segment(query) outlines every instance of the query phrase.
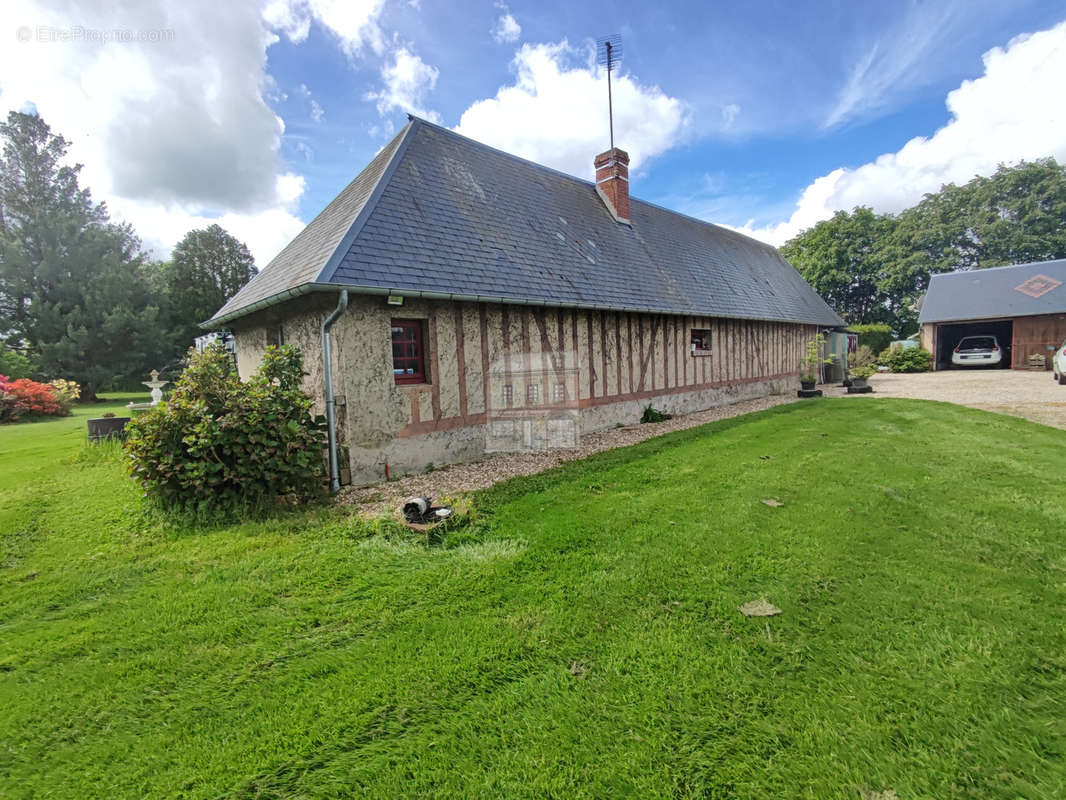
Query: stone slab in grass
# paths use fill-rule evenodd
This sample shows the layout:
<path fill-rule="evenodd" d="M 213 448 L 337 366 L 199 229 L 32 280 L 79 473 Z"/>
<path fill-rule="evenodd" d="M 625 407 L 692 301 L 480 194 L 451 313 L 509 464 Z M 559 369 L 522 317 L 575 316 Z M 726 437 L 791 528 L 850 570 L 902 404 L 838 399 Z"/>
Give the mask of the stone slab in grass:
<path fill-rule="evenodd" d="M 745 617 L 767 617 L 780 615 L 782 610 L 771 604 L 764 597 L 758 600 L 750 601 L 740 606 L 739 610 Z"/>

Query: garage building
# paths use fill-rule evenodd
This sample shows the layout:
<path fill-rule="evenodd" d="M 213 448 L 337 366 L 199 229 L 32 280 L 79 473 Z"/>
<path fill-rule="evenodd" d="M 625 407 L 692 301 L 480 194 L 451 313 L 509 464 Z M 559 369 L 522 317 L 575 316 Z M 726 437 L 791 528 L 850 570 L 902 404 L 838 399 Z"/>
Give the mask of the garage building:
<path fill-rule="evenodd" d="M 1045 356 L 1049 366 L 1052 351 L 1066 339 L 1066 259 L 933 275 L 919 315 L 921 345 L 934 354 L 935 369 L 950 369 L 952 350 L 965 336 L 994 335 L 1004 351 L 1002 368 L 1026 368 L 1031 355 Z"/>

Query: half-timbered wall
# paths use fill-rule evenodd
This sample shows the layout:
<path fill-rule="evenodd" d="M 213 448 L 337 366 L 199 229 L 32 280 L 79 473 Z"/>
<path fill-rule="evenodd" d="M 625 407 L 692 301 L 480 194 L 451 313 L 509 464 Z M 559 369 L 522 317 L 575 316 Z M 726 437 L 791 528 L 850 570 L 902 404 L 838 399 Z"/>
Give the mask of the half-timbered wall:
<path fill-rule="evenodd" d="M 791 390 L 805 343 L 817 330 L 808 325 L 694 316 L 640 314 L 510 305 L 407 300 L 402 307 L 389 307 L 382 297 L 355 296 L 334 328 L 336 391 L 341 397 L 353 481 L 360 484 L 383 478 L 385 462 L 395 474 L 476 457 L 484 451 L 484 425 L 492 402 L 491 365 L 516 354 L 574 352 L 578 368 L 578 400 L 582 433 L 637 421 L 647 403 L 670 413 L 687 413 L 739 400 Z M 392 374 L 390 320 L 395 318 L 424 320 L 427 384 L 396 385 Z M 286 338 L 302 343 L 309 366 L 321 358 L 311 344 L 318 326 L 335 299 L 325 295 L 291 302 L 281 322 Z M 239 357 L 257 352 L 267 324 L 278 324 L 277 310 L 271 322 L 263 314 L 235 330 Z M 692 328 L 711 330 L 710 354 L 694 356 L 689 347 Z M 320 368 L 314 370 L 306 389 L 320 397 L 322 393 Z M 255 367 L 240 363 L 242 376 Z"/>

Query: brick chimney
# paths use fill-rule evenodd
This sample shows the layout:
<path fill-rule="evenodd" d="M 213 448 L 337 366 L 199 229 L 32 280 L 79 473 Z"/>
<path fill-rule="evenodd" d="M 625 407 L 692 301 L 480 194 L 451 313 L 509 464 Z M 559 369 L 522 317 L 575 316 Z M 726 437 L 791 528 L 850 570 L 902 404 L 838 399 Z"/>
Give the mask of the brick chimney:
<path fill-rule="evenodd" d="M 629 224 L 629 198 L 628 171 L 629 157 L 626 152 L 618 148 L 613 148 L 595 157 L 594 163 L 596 171 L 596 190 L 613 217 L 620 223 Z"/>

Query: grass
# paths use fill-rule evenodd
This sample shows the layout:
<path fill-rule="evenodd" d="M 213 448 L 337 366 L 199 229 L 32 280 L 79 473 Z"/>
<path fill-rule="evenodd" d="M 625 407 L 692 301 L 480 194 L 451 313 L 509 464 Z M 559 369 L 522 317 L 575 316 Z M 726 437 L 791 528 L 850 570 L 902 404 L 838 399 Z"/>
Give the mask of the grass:
<path fill-rule="evenodd" d="M 427 547 L 333 508 L 223 528 L 186 530 L 147 516 L 116 458 L 82 456 L 64 421 L 0 430 L 0 479 L 19 488 L 0 499 L 0 533 L 6 554 L 0 586 L 0 797 L 745 797 L 857 798 L 862 790 L 894 789 L 900 797 L 1066 798 L 1066 567 L 1065 432 L 966 408 L 918 401 L 862 399 L 794 405 L 670 435 L 495 487 L 477 498 L 477 523 L 460 546 Z M 764 595 L 785 612 L 769 620 L 743 618 L 736 607 Z M 12 449 L 26 430 L 39 436 L 36 446 Z M 23 472 L 19 452 L 33 452 L 33 471 Z M 56 453 L 49 471 L 37 448 Z"/>

